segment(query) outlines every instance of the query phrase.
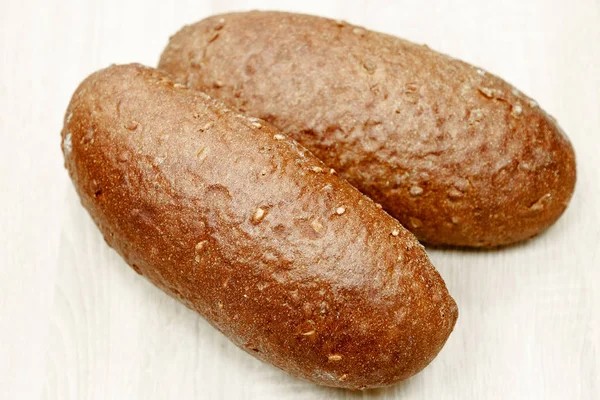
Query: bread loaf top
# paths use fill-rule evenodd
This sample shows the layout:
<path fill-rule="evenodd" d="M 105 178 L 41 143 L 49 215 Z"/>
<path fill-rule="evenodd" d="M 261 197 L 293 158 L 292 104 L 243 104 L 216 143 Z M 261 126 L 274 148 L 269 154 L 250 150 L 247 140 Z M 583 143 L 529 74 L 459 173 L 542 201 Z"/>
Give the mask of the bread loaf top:
<path fill-rule="evenodd" d="M 379 203 L 420 239 L 428 243 L 467 246 L 497 246 L 529 238 L 551 225 L 567 207 L 575 185 L 575 157 L 570 143 L 554 120 L 531 99 L 501 79 L 481 69 L 404 40 L 339 21 L 305 15 L 276 12 L 247 12 L 218 15 L 185 27 L 172 37 L 160 60 L 159 67 L 190 87 L 200 89 L 250 115 L 265 119 L 302 144 L 351 183 Z"/>

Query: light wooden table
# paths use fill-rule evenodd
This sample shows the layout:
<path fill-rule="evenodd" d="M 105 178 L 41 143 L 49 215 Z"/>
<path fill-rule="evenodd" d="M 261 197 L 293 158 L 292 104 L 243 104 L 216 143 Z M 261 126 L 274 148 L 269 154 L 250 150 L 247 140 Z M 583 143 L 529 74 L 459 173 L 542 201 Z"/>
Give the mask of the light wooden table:
<path fill-rule="evenodd" d="M 0 7 L 0 114 L 2 195 L 0 201 L 0 399 L 345 399 L 600 399 L 600 199 L 600 4 L 598 0 L 410 1 L 297 1 L 289 4 L 273 1 L 204 1 L 53 0 L 2 0 Z M 578 163 L 578 183 L 571 205 L 560 221 L 542 236 L 523 245 L 491 252 L 430 250 L 430 255 L 460 307 L 460 316 L 456 329 L 438 358 L 422 373 L 402 384 L 383 390 L 356 392 L 320 388 L 291 377 L 244 354 L 193 313 L 136 275 L 104 242 L 79 202 L 64 170 L 59 137 L 64 110 L 75 87 L 88 74 L 111 63 L 140 62 L 154 66 L 168 37 L 183 25 L 217 12 L 252 8 L 302 11 L 343 19 L 418 42 L 486 68 L 515 84 L 557 118 L 575 145 Z"/>

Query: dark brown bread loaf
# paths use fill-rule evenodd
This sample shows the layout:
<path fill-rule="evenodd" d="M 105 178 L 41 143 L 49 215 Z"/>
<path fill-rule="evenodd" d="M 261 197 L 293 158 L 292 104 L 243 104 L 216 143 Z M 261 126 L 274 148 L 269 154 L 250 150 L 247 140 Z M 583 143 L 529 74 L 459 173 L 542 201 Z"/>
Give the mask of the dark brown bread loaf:
<path fill-rule="evenodd" d="M 356 187 L 379 203 L 420 239 L 431 244 L 470 246 L 494 246 L 508 244 L 534 236 L 552 224 L 566 208 L 575 185 L 575 159 L 571 145 L 556 123 L 532 100 L 502 80 L 473 66 L 404 40 L 338 21 L 304 15 L 274 12 L 248 12 L 214 16 L 184 28 L 172 37 L 161 58 L 159 68 L 173 75 L 176 80 L 226 102 L 247 114 L 265 119 L 302 144 Z"/>
<path fill-rule="evenodd" d="M 457 318 L 457 307 L 417 239 L 396 221 L 295 142 L 288 139 L 264 121 L 239 115 L 202 93 L 183 88 L 158 71 L 138 65 L 113 66 L 89 76 L 76 91 L 67 110 L 62 137 L 66 166 L 83 203 L 111 246 L 137 271 L 199 313 L 245 351 L 294 375 L 324 385 L 352 388 L 364 388 L 388 385 L 411 376 L 426 366 L 438 353 L 451 332 Z"/>

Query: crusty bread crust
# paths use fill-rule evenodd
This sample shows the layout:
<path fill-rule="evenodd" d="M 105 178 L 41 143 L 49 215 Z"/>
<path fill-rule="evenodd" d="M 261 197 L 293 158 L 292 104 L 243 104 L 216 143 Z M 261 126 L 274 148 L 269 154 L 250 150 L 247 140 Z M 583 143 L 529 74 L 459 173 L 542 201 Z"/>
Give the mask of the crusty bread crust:
<path fill-rule="evenodd" d="M 534 236 L 550 226 L 565 210 L 574 189 L 576 170 L 572 146 L 553 119 L 537 106 L 535 102 L 504 81 L 480 69 L 413 43 L 342 22 L 306 15 L 275 12 L 246 12 L 214 16 L 184 28 L 172 37 L 160 60 L 159 68 L 173 75 L 178 81 L 222 100 L 247 114 L 265 119 L 305 146 L 326 164 L 334 168 L 352 184 L 378 202 L 421 240 L 433 244 L 486 247 L 508 244 Z"/>
<path fill-rule="evenodd" d="M 239 115 L 208 96 L 173 83 L 161 72 L 135 64 L 109 67 L 88 77 L 77 89 L 67 110 L 62 134 L 65 163 L 82 201 L 107 241 L 136 271 L 196 311 L 245 351 L 296 376 L 324 385 L 352 388 L 363 388 L 389 385 L 417 373 L 435 357 L 452 331 L 458 314 L 456 305 L 417 239 L 363 194 L 335 175 L 310 153 L 264 121 Z"/>

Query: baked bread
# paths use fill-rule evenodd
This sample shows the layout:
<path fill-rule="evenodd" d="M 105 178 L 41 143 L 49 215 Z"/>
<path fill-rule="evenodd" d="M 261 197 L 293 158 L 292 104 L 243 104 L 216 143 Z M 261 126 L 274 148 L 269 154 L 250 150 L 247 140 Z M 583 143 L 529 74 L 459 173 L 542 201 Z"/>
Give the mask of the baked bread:
<path fill-rule="evenodd" d="M 483 70 L 410 42 L 339 21 L 299 14 L 254 11 L 217 15 L 185 27 L 172 37 L 161 58 L 159 67 L 190 88 L 199 89 L 251 116 L 263 118 L 306 147 L 353 185 L 379 203 L 421 240 L 430 244 L 487 247 L 509 244 L 532 237 L 554 223 L 567 207 L 575 185 L 575 157 L 571 144 L 554 120 L 531 99 L 501 79 Z"/>
<path fill-rule="evenodd" d="M 319 384 L 349 388 L 367 388 L 392 384 L 419 372 L 436 356 L 452 331 L 457 318 L 457 308 L 444 283 L 415 237 L 365 196 L 335 174 L 310 153 L 264 121 L 242 116 L 202 93 L 186 89 L 157 70 L 133 64 L 110 67 L 90 75 L 76 90 L 68 107 L 62 132 L 62 146 L 67 168 L 83 204 L 103 234 L 105 239 L 137 272 L 202 315 L 243 350 L 290 373 Z"/>

